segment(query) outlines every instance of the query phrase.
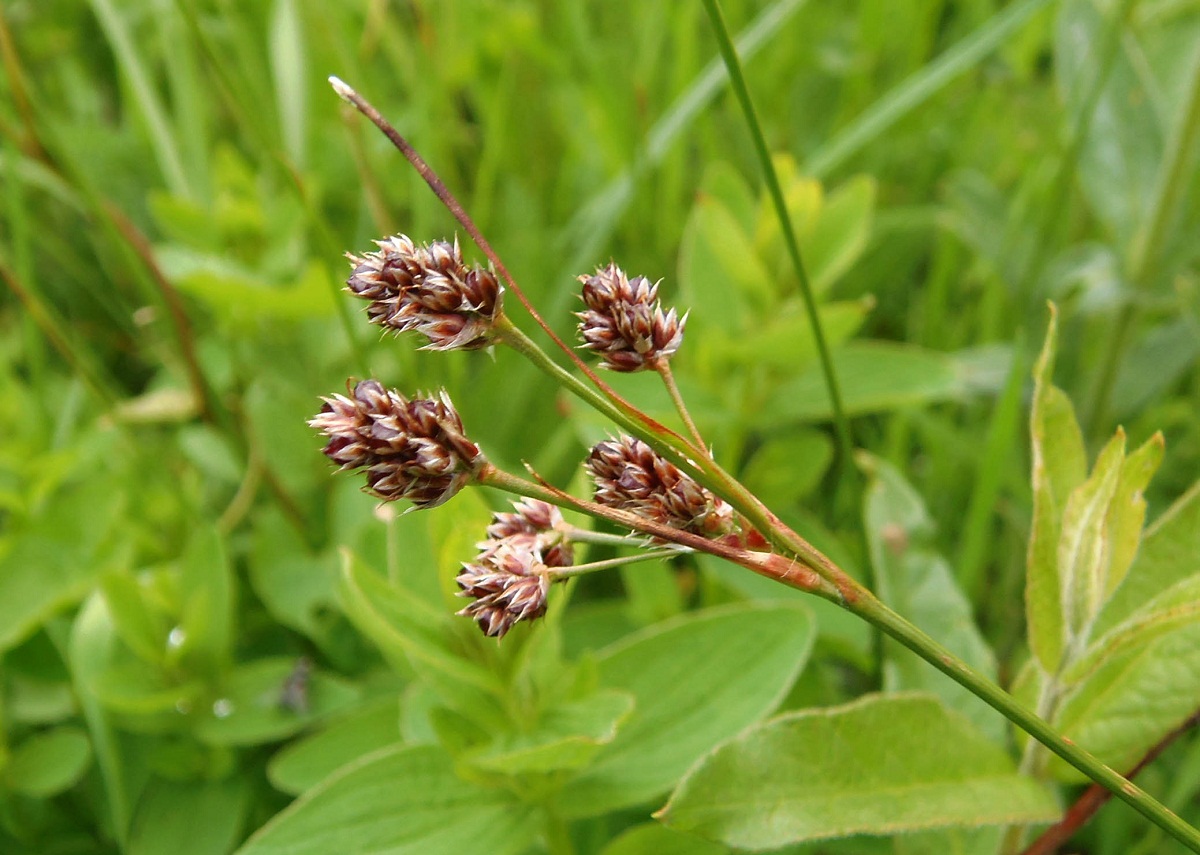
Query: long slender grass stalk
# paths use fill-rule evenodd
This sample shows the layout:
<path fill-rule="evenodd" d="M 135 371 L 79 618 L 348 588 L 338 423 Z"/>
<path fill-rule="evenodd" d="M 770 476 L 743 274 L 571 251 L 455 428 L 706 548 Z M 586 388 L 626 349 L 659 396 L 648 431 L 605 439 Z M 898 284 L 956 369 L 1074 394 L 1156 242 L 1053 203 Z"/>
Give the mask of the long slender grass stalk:
<path fill-rule="evenodd" d="M 812 288 L 780 183 L 734 46 L 717 0 L 704 0 L 720 52 L 727 68 L 731 85 L 742 108 L 747 126 L 751 134 L 763 174 L 799 284 L 799 288 L 816 345 L 826 388 L 830 399 L 837 439 L 838 465 L 842 486 L 855 482 L 857 478 L 853 470 L 853 443 L 837 377 Z"/>

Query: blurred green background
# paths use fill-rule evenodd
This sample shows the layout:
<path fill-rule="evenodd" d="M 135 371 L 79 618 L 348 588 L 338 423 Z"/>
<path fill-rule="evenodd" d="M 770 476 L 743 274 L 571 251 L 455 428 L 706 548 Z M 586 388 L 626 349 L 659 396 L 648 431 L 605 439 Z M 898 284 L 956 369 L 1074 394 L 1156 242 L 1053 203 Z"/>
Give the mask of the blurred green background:
<path fill-rule="evenodd" d="M 402 681 L 348 622 L 337 592 L 338 547 L 346 545 L 436 597 L 482 530 L 437 537 L 428 520 L 382 514 L 349 477 L 334 478 L 305 419 L 350 377 L 374 376 L 409 393 L 446 386 L 490 459 L 515 472 L 525 460 L 558 484 L 572 483 L 585 450 L 608 428 L 510 352 L 433 355 L 377 332 L 340 288 L 349 268 L 342 256 L 393 232 L 426 241 L 455 235 L 455 223 L 381 135 L 332 93 L 325 78 L 335 73 L 373 102 L 441 174 L 550 322 L 570 336 L 579 276 L 610 260 L 662 283 L 662 297 L 692 315 L 676 366 L 681 386 L 718 457 L 785 517 L 866 577 L 858 494 L 837 489 L 829 411 L 807 325 L 740 110 L 728 92 L 708 21 L 698 3 L 453 0 L 337 4 L 303 0 L 4 0 L 0 11 L 0 534 L 0 851 L 27 852 L 159 851 L 180 827 L 158 819 L 185 803 L 207 818 L 213 852 L 230 848 L 289 801 L 263 777 L 271 751 L 321 718 L 388 694 Z M 1197 138 L 1200 134 L 1200 3 L 1183 0 L 898 0 L 852 3 L 728 0 L 723 5 L 800 233 L 859 445 L 901 470 L 930 508 L 931 545 L 947 556 L 1006 672 L 1020 662 L 1024 546 L 1028 531 L 1027 378 L 1053 299 L 1062 309 L 1058 380 L 1075 402 L 1093 449 L 1121 423 L 1134 444 L 1163 429 L 1168 457 L 1149 494 L 1151 520 L 1200 472 Z M 577 650 L 703 602 L 749 595 L 688 567 L 590 582 L 574 598 L 598 617 L 567 641 Z M 856 631 L 829 631 L 823 655 L 832 675 L 808 700 L 832 703 L 874 684 L 871 650 Z M 289 680 L 313 681 L 322 702 L 293 712 L 268 703 L 258 716 L 223 715 L 220 699 L 273 697 Z M 671 405 L 647 377 L 615 378 L 629 397 L 666 419 Z"/>

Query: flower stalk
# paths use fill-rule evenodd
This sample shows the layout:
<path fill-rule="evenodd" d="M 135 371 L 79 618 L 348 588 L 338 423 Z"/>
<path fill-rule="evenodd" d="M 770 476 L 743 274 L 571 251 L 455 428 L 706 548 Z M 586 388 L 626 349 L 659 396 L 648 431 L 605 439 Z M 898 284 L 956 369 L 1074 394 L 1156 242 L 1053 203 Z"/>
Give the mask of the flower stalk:
<path fill-rule="evenodd" d="M 343 468 L 366 471 L 369 491 L 386 500 L 406 498 L 420 508 L 437 506 L 468 484 L 490 486 L 523 497 L 514 514 L 497 514 L 478 555 L 458 576 L 460 595 L 472 601 L 459 613 L 474 618 L 487 635 L 501 637 L 516 623 L 545 614 L 549 586 L 555 581 L 630 562 L 629 557 L 573 566 L 569 546 L 571 529 L 548 506 L 571 508 L 640 533 L 670 547 L 645 551 L 639 558 L 675 556 L 681 548 L 714 555 L 784 584 L 833 601 L 880 629 L 984 700 L 1049 749 L 1198 853 L 1200 833 L 1088 752 L 1058 735 L 1048 723 L 891 609 L 775 515 L 760 500 L 716 462 L 687 411 L 668 364 L 680 345 L 685 320 L 658 304 L 657 287 L 642 276 L 630 279 L 613 263 L 583 278 L 585 311 L 578 314 L 585 348 L 599 353 L 605 367 L 620 372 L 656 370 L 688 431 L 685 438 L 632 406 L 600 379 L 544 322 L 465 211 L 428 165 L 374 108 L 340 80 L 330 78 L 335 90 L 380 128 L 413 165 L 488 258 L 491 269 L 466 268 L 457 244 L 441 242 L 419 247 L 401 235 L 379 243 L 380 252 L 357 256 L 349 289 L 370 302 L 369 316 L 383 327 L 425 334 L 432 349 L 470 349 L 497 344 L 511 346 L 559 384 L 631 434 L 596 446 L 587 464 L 598 486 L 594 502 L 578 498 L 538 478 L 534 482 L 499 470 L 468 440 L 447 397 L 410 400 L 372 380 L 357 384 L 350 398 L 334 395 L 311 423 L 330 437 L 325 453 Z M 586 379 L 562 367 L 510 321 L 499 304 L 501 280 Z M 831 367 L 827 367 L 843 456 L 848 456 L 850 440 Z M 802 283 L 803 267 L 784 211 L 784 224 Z M 734 87 L 752 111 L 738 70 Z M 712 14 L 719 19 L 716 0 L 705 0 Z M 779 191 L 768 169 L 773 196 Z M 811 295 L 805 300 L 816 321 Z"/>

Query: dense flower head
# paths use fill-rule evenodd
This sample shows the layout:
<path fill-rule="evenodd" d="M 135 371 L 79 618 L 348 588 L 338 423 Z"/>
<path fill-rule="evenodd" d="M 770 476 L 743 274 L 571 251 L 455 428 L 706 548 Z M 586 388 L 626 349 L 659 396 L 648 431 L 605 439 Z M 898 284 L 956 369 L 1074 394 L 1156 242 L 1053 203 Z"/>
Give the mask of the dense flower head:
<path fill-rule="evenodd" d="M 551 578 L 540 551 L 537 534 L 519 533 L 492 542 L 474 562 L 465 563 L 456 581 L 460 588 L 459 596 L 471 599 L 470 603 L 456 614 L 473 618 L 487 636 L 499 638 L 506 634 L 517 622 L 535 619 L 545 614 Z"/>
<path fill-rule="evenodd" d="M 528 498 L 513 503 L 515 512 L 498 512 L 493 514 L 492 521 L 487 530 L 488 540 L 480 544 L 480 548 L 486 550 L 496 541 L 517 535 L 531 535 L 538 538 L 538 543 L 543 555 L 543 563 L 550 567 L 569 567 L 574 561 L 572 545 L 561 530 L 564 522 L 561 512 L 558 508 L 544 501 Z"/>
<path fill-rule="evenodd" d="M 587 309 L 576 314 L 580 318 L 579 331 L 584 347 L 599 352 L 604 367 L 623 372 L 631 372 L 654 367 L 653 362 L 669 359 L 680 347 L 686 318 L 678 318 L 674 309 L 664 313 L 657 295 L 657 284 L 641 276 L 631 279 L 614 263 L 597 270 L 595 275 L 578 277 L 583 284 L 581 295 Z"/>
<path fill-rule="evenodd" d="M 734 531 L 732 508 L 641 440 L 623 435 L 620 439 L 600 442 L 592 450 L 585 464 L 596 485 L 595 499 L 599 504 L 633 512 L 650 520 L 706 537 L 721 537 Z"/>
<path fill-rule="evenodd" d="M 397 235 L 376 242 L 380 250 L 361 255 L 347 254 L 355 269 L 347 282 L 347 290 L 369 302 L 367 310 L 371 322 L 398 332 L 416 331 L 427 337 L 428 343 L 424 349 L 437 350 L 476 349 L 488 346 L 492 341 L 493 320 L 499 310 L 502 288 L 493 273 L 478 266 L 468 267 L 465 263 L 458 242 L 435 241 L 426 245 L 417 245 L 405 235 Z"/>
<path fill-rule="evenodd" d="M 410 399 L 372 379 L 357 382 L 349 397 L 337 395 L 324 399 L 324 407 L 308 424 L 329 437 L 323 453 L 345 470 L 366 471 L 368 491 L 386 501 L 407 499 L 419 508 L 440 506 L 474 478 L 487 462 L 477 445 L 466 438 L 460 418 L 444 391 L 436 397 Z"/>

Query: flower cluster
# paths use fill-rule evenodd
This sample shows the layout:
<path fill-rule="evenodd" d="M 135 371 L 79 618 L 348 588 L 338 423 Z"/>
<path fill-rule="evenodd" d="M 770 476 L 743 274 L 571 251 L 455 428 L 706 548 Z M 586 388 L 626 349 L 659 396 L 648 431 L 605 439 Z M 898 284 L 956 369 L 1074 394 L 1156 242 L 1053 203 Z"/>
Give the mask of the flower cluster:
<path fill-rule="evenodd" d="M 460 588 L 459 595 L 473 600 L 457 614 L 473 618 L 488 637 L 502 637 L 518 622 L 538 618 L 546 612 L 548 590 L 553 578 L 551 568 L 570 566 L 573 560 L 572 547 L 561 531 L 563 520 L 557 508 L 537 500 L 525 499 L 514 504 L 515 513 L 497 513 L 487 530 L 488 540 L 479 544 L 480 553 L 474 562 L 466 563 L 456 580 Z"/>
<path fill-rule="evenodd" d="M 433 398 L 408 399 L 375 380 L 364 380 L 355 385 L 349 398 L 338 394 L 324 400 L 324 407 L 308 424 L 329 437 L 323 453 L 345 470 L 366 470 L 368 491 L 386 501 L 409 499 L 418 508 L 436 507 L 449 499 L 478 474 L 487 461 L 478 447 L 466 438 L 460 417 L 444 392 Z"/>
<path fill-rule="evenodd" d="M 595 275 L 578 277 L 583 284 L 582 295 L 587 310 L 576 314 L 580 318 L 579 332 L 584 342 L 583 347 L 599 352 L 604 367 L 621 372 L 631 372 L 654 367 L 655 362 L 669 359 L 680 346 L 686 318 L 678 318 L 674 309 L 665 313 L 657 296 L 657 284 L 641 276 L 630 279 L 614 263 L 597 270 Z"/>
<path fill-rule="evenodd" d="M 624 436 L 619 439 L 600 442 L 592 450 L 585 464 L 596 485 L 595 499 L 599 504 L 628 511 L 674 528 L 711 538 L 724 536 L 734 531 L 732 507 L 656 452 L 640 439 Z"/>
<path fill-rule="evenodd" d="M 380 250 L 359 255 L 347 254 L 355 269 L 346 284 L 350 292 L 370 302 L 367 309 L 370 321 L 397 332 L 418 331 L 429 340 L 424 349 L 437 350 L 476 349 L 488 346 L 492 341 L 493 322 L 499 310 L 502 288 L 493 273 L 477 266 L 469 268 L 465 265 L 458 242 L 437 241 L 418 247 L 408 236 L 398 235 L 376 242 Z"/>

